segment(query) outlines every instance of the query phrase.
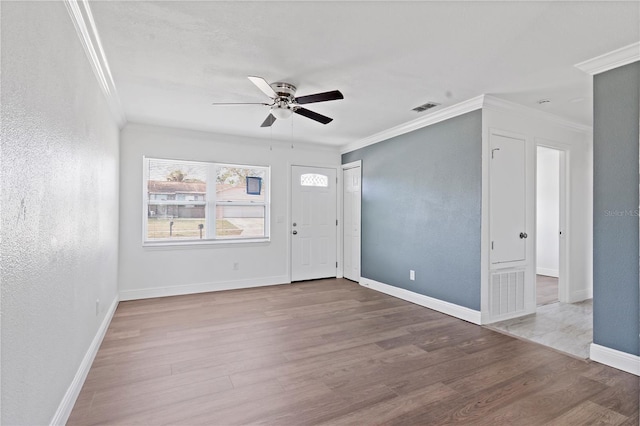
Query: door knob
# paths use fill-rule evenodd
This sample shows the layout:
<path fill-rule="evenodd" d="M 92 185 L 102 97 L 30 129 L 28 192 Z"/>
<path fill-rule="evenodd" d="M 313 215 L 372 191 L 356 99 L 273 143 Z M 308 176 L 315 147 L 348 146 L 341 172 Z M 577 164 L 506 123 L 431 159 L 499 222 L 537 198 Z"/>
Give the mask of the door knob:
<path fill-rule="evenodd" d="M 293 235 L 297 235 L 298 231 L 297 233 L 297 230 L 293 230 L 292 233 Z"/>
<path fill-rule="evenodd" d="M 520 239 L 526 239 L 528 237 L 527 233 L 521 232 L 519 235 Z"/>

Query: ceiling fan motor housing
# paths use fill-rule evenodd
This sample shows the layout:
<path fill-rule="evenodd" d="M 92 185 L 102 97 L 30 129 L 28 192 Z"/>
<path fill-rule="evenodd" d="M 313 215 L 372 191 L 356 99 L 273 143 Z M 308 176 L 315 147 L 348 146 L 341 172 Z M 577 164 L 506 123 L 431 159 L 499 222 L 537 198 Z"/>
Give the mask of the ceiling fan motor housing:
<path fill-rule="evenodd" d="M 297 89 L 294 85 L 284 82 L 276 82 L 271 84 L 271 86 L 278 96 L 282 98 L 286 98 L 290 102 L 292 102 Z"/>

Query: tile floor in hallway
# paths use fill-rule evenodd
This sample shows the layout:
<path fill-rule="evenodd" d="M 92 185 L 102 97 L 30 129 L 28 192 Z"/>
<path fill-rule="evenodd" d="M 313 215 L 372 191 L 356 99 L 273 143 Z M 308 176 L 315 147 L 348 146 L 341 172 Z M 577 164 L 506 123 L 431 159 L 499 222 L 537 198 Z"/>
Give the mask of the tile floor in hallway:
<path fill-rule="evenodd" d="M 490 328 L 539 343 L 578 357 L 585 359 L 589 357 L 589 347 L 593 339 L 592 320 L 593 303 L 592 299 L 574 304 L 554 303 L 537 307 L 536 314 L 491 324 Z"/>
<path fill-rule="evenodd" d="M 558 277 L 553 277 L 541 275 L 536 275 L 536 289 L 537 305 L 539 306 L 548 304 L 558 302 Z"/>

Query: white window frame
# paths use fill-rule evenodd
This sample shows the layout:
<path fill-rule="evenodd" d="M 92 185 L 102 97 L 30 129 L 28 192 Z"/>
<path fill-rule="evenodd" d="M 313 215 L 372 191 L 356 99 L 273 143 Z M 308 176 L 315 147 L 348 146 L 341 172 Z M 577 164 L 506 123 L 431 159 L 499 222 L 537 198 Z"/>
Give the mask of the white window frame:
<path fill-rule="evenodd" d="M 199 161 L 143 156 L 142 166 L 143 170 L 142 189 L 142 245 L 150 247 L 231 244 L 240 244 L 270 242 L 270 225 L 271 167 L 263 165 L 234 164 L 205 161 Z M 165 200 L 155 200 L 164 201 L 162 205 L 205 205 L 205 231 L 208 236 L 213 234 L 214 238 L 165 240 L 148 239 L 148 217 L 149 205 L 148 188 L 149 172 L 148 163 L 153 160 L 195 164 L 207 167 L 205 201 Z M 227 201 L 218 203 L 216 193 L 217 171 L 219 167 L 264 169 L 266 175 L 262 186 L 264 193 L 264 202 L 248 201 Z M 216 232 L 216 206 L 264 206 L 264 237 L 226 238 L 215 238 Z"/>

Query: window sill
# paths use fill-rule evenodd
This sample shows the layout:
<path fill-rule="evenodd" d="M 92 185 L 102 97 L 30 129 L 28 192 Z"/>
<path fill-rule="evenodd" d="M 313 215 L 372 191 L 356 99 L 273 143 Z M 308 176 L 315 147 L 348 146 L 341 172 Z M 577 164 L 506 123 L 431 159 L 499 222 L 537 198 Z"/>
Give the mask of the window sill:
<path fill-rule="evenodd" d="M 199 241 L 200 240 L 183 241 L 167 241 L 145 242 L 142 243 L 142 247 L 146 249 L 178 249 L 201 248 L 220 246 L 243 245 L 253 246 L 256 245 L 264 245 L 270 242 L 270 237 L 265 238 L 239 239 L 217 240 L 205 240 Z"/>

